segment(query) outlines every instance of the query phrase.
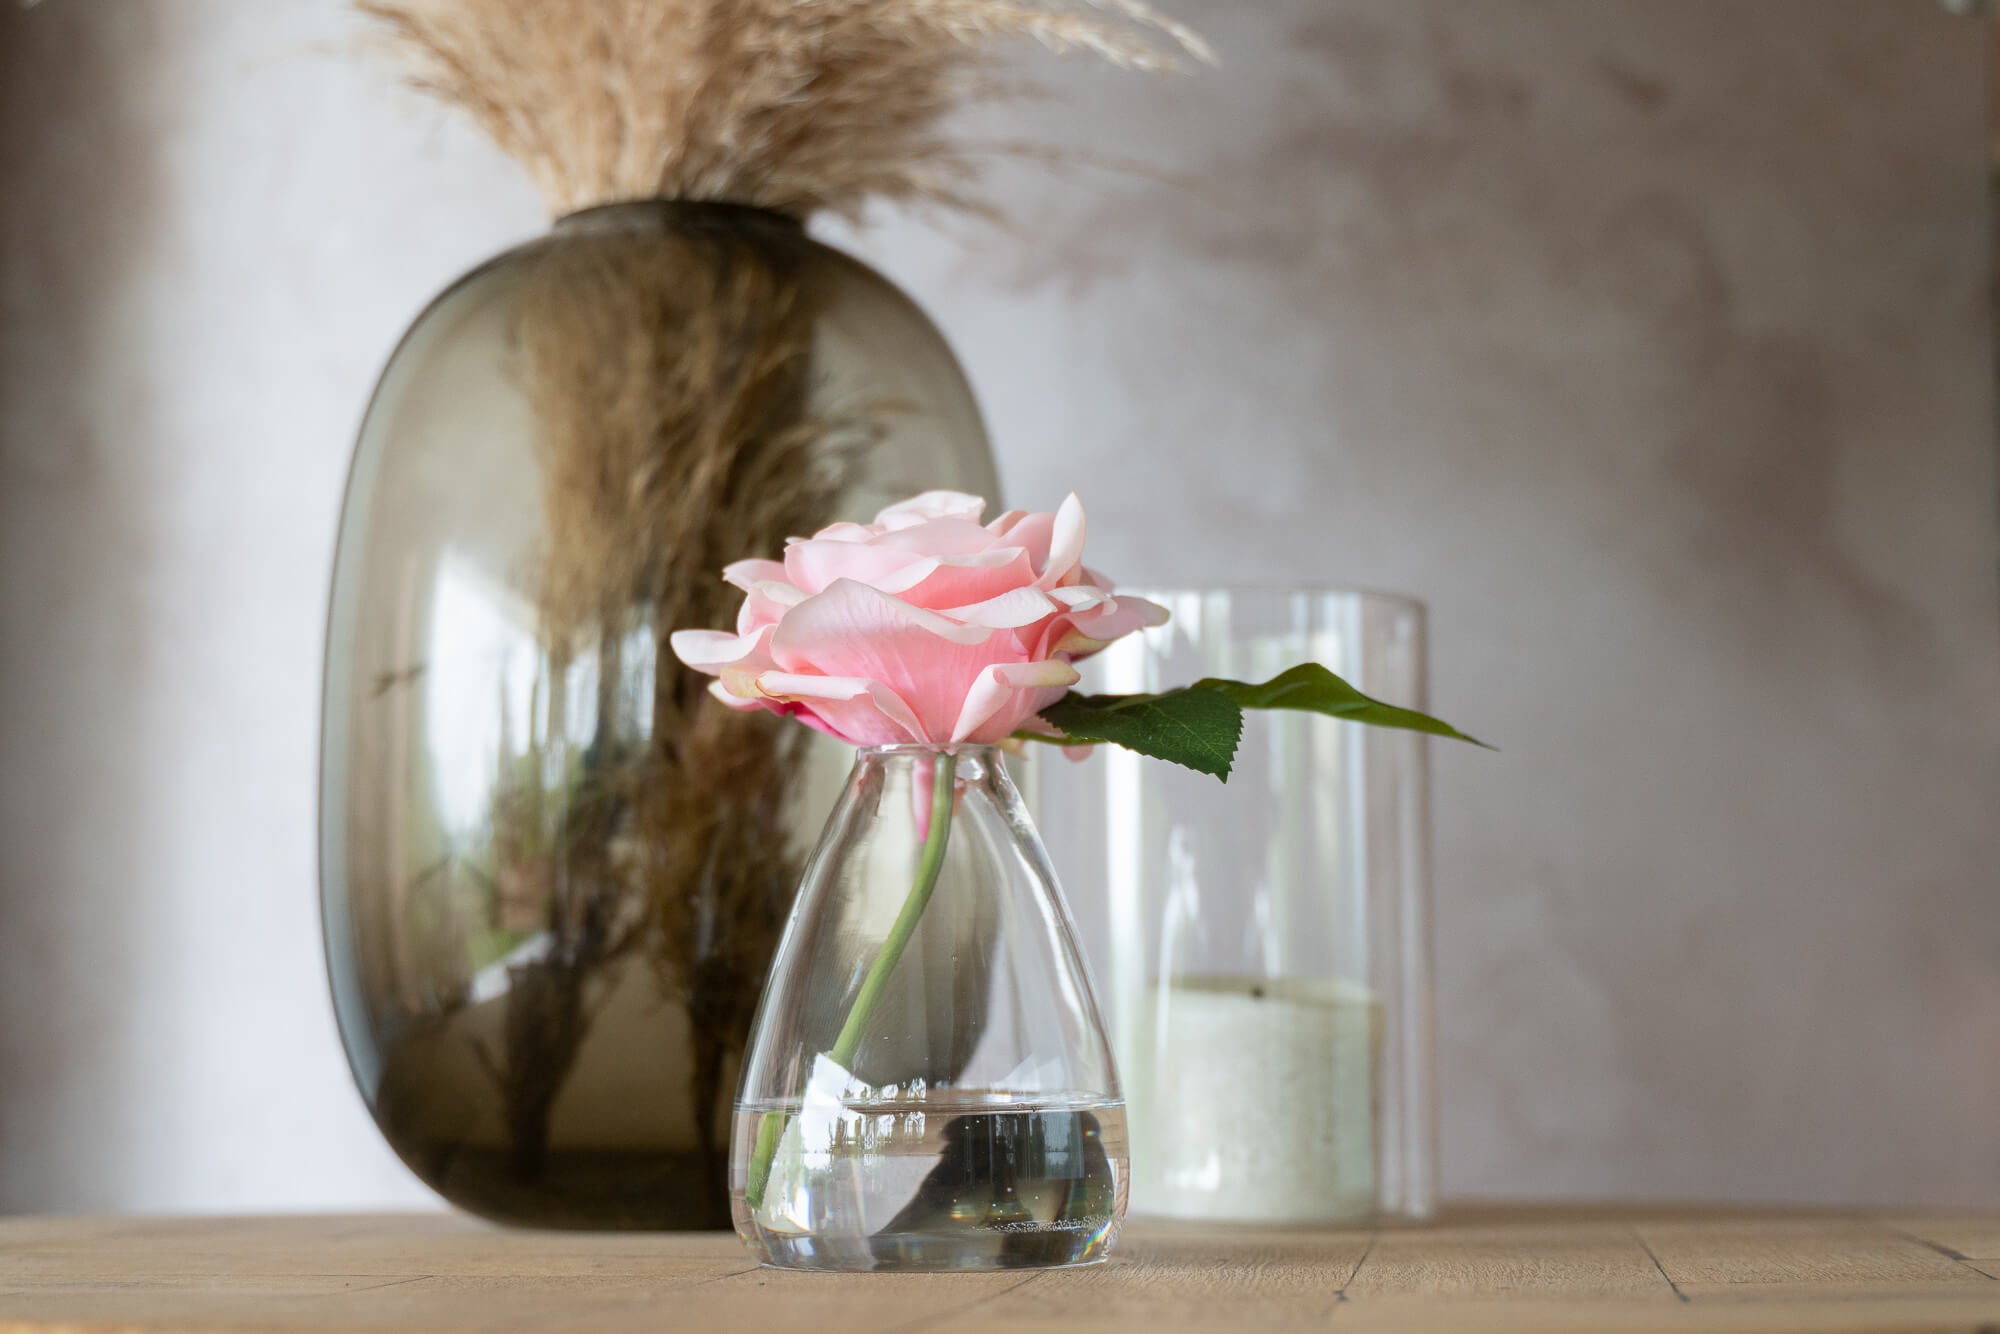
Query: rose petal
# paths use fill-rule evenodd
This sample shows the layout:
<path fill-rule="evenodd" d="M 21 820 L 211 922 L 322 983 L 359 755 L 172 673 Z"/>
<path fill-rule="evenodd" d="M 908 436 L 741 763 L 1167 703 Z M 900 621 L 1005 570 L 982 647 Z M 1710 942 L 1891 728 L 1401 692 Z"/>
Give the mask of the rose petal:
<path fill-rule="evenodd" d="M 1086 517 L 1079 497 L 1072 492 L 1064 501 L 1056 513 L 1051 531 L 1050 550 L 1038 583 L 1042 588 L 1051 588 L 1067 582 L 1067 577 L 1080 566 L 1087 532 Z"/>
<path fill-rule="evenodd" d="M 760 706 L 766 702 L 766 698 L 758 683 L 758 679 L 768 667 L 768 663 L 729 664 L 720 669 L 720 675 L 716 684 L 723 698 Z"/>
<path fill-rule="evenodd" d="M 837 523 L 787 543 L 782 561 L 739 560 L 723 576 L 745 593 L 734 634 L 688 630 L 673 636 L 673 650 L 688 667 L 718 677 L 710 690 L 733 709 L 766 708 L 858 744 L 1001 742 L 1024 726 L 1046 726 L 1037 716 L 1077 680 L 1069 658 L 1090 654 L 1117 637 L 1165 619 L 1165 611 L 1142 599 L 1114 597 L 1112 583 L 1082 564 L 1087 524 L 1081 500 L 1071 494 L 1055 513 L 1009 511 L 982 527 L 983 501 L 962 492 L 932 492 L 884 509 L 873 524 Z"/>
<path fill-rule="evenodd" d="M 981 671 L 998 660 L 1019 660 L 1028 657 L 1011 632 L 963 625 L 930 611 L 911 606 L 883 592 L 850 580 L 841 580 L 788 612 L 772 637 L 771 652 L 778 669 L 787 672 L 867 680 L 885 685 L 911 706 L 928 738 L 947 739 L 966 697 Z"/>
<path fill-rule="evenodd" d="M 707 693 L 735 711 L 751 711 L 765 707 L 763 701 L 757 698 L 740 697 L 731 693 L 724 681 L 719 679 L 710 683 Z"/>
<path fill-rule="evenodd" d="M 937 560 L 927 572 L 904 588 L 883 587 L 911 605 L 948 614 L 952 608 L 973 605 L 1016 590 L 1033 587 L 1035 572 L 1026 552 L 1018 548 L 1001 548 L 974 556 Z"/>
<path fill-rule="evenodd" d="M 1037 577 L 1048 562 L 1055 516 L 1050 513 L 1027 513 L 1002 534 L 996 534 L 996 541 L 1004 541 L 1007 545 L 1020 547 L 1028 552 Z"/>
<path fill-rule="evenodd" d="M 998 629 L 1016 629 L 1030 626 L 1064 609 L 1047 594 L 1033 587 L 1018 587 L 1010 591 L 980 602 L 953 608 L 942 609 L 941 614 L 955 621 Z"/>
<path fill-rule="evenodd" d="M 676 631 L 669 638 L 670 647 L 678 659 L 690 669 L 712 675 L 718 674 L 723 667 L 739 665 L 755 660 L 766 666 L 773 665 L 768 659 L 768 652 L 776 627 L 767 625 L 752 633 L 742 634 L 703 630 Z"/>
<path fill-rule="evenodd" d="M 881 510 L 876 517 L 876 524 L 886 531 L 894 531 L 934 519 L 960 519 L 978 523 L 988 503 L 982 497 L 946 490 L 938 490 L 925 493 Z"/>
<path fill-rule="evenodd" d="M 886 532 L 875 540 L 874 546 L 883 549 L 911 552 L 924 556 L 943 557 L 967 556 L 992 549 L 998 541 L 983 525 L 955 518 L 926 519 L 912 526 Z"/>
<path fill-rule="evenodd" d="M 1069 663 L 1059 660 L 993 665 L 982 672 L 966 695 L 963 708 L 952 732 L 951 741 L 991 743 L 1012 735 L 1022 723 L 1051 705 L 1080 679 L 1080 675 Z"/>
<path fill-rule="evenodd" d="M 773 625 L 781 619 L 786 610 L 804 600 L 806 595 L 800 590 L 783 581 L 760 581 L 750 586 L 739 612 L 737 626 L 739 635 L 752 633 L 759 627 Z"/>
<path fill-rule="evenodd" d="M 1028 511 L 1012 510 L 1003 514 L 986 525 L 989 531 L 999 538 L 1006 538 L 1018 524 L 1029 516 Z"/>
<path fill-rule="evenodd" d="M 1046 590 L 1051 597 L 1072 611 L 1083 611 L 1100 605 L 1109 599 L 1110 595 L 1104 588 L 1087 583 Z"/>
<path fill-rule="evenodd" d="M 758 690 L 773 700 L 796 705 L 819 720 L 830 733 L 861 746 L 934 742 L 908 704 L 894 691 L 874 680 L 806 675 L 772 671 L 758 677 Z"/>
<path fill-rule="evenodd" d="M 843 520 L 823 528 L 808 538 L 795 537 L 787 539 L 787 546 L 807 541 L 844 542 L 849 543 L 870 543 L 882 534 L 880 530 L 873 526 Z"/>
<path fill-rule="evenodd" d="M 758 582 L 781 581 L 787 577 L 782 562 L 760 559 L 748 559 L 735 562 L 725 567 L 722 573 L 723 580 L 733 586 L 748 591 Z"/>
<path fill-rule="evenodd" d="M 925 558 L 922 552 L 890 548 L 870 543 L 860 543 L 816 538 L 788 545 L 784 561 L 784 577 L 794 586 L 810 595 L 822 592 L 838 579 L 849 579 L 880 588 L 913 565 L 922 565 Z"/>
<path fill-rule="evenodd" d="M 1117 638 L 1140 629 L 1156 627 L 1168 623 L 1171 614 L 1166 607 L 1137 596 L 1124 595 L 1109 599 L 1077 616 L 1078 625 L 1099 638 Z"/>
<path fill-rule="evenodd" d="M 1067 614 L 1049 627 L 1036 656 L 1066 655 L 1075 661 L 1088 657 L 1128 634 L 1165 623 L 1170 618 L 1167 609 L 1144 599 L 1128 596 L 1107 599 L 1080 612 Z"/>

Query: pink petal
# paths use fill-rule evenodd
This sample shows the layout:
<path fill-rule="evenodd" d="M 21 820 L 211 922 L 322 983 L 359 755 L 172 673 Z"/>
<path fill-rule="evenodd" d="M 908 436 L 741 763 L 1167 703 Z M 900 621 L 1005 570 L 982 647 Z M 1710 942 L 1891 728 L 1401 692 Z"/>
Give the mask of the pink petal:
<path fill-rule="evenodd" d="M 1164 625 L 1170 618 L 1170 613 L 1165 607 L 1142 598 L 1127 595 L 1112 598 L 1075 616 L 1077 626 L 1096 637 L 1114 639 L 1141 629 Z"/>
<path fill-rule="evenodd" d="M 774 666 L 769 650 L 776 626 L 766 625 L 749 634 L 734 636 L 712 631 L 680 631 L 671 636 L 671 646 L 676 655 L 690 669 L 720 678 L 709 687 L 711 692 L 734 707 L 751 707 L 757 703 L 759 693 L 754 684 L 757 674 Z"/>
<path fill-rule="evenodd" d="M 954 518 L 941 518 L 922 521 L 912 526 L 887 532 L 875 540 L 876 547 L 934 557 L 966 556 L 989 550 L 997 545 L 997 539 L 984 527 L 976 523 Z"/>
<path fill-rule="evenodd" d="M 721 679 L 710 683 L 708 693 L 722 703 L 736 711 L 753 711 L 766 706 L 761 699 L 740 697 L 732 693 Z"/>
<path fill-rule="evenodd" d="M 1096 653 L 1114 641 L 1136 631 L 1165 623 L 1170 615 L 1165 608 L 1141 598 L 1127 596 L 1105 599 L 1078 612 L 1067 613 L 1050 624 L 1035 656 L 1065 655 L 1077 661 Z"/>
<path fill-rule="evenodd" d="M 758 628 L 769 625 L 775 625 L 789 608 L 804 600 L 805 594 L 790 584 L 779 581 L 760 581 L 750 586 L 738 615 L 737 628 L 739 635 L 752 633 Z"/>
<path fill-rule="evenodd" d="M 1105 588 L 1087 583 L 1048 589 L 1049 596 L 1072 611 L 1085 611 L 1101 605 L 1110 599 L 1110 594 Z"/>
<path fill-rule="evenodd" d="M 745 592 L 735 634 L 685 630 L 672 637 L 674 651 L 690 668 L 719 677 L 710 690 L 732 709 L 766 708 L 859 744 L 1003 742 L 1023 726 L 1046 727 L 1038 715 L 1078 679 L 1069 661 L 1165 617 L 1165 610 L 1141 599 L 1114 597 L 1111 584 L 1082 563 L 1087 524 L 1082 504 L 1072 493 L 1054 514 L 1011 511 L 982 526 L 983 500 L 960 492 L 932 492 L 884 509 L 873 524 L 837 523 L 787 543 L 783 561 L 745 560 L 728 566 L 723 578 Z"/>
<path fill-rule="evenodd" d="M 879 587 L 893 580 L 910 566 L 923 564 L 924 553 L 886 547 L 872 543 L 849 542 L 816 538 L 792 543 L 787 547 L 784 563 L 785 578 L 794 586 L 808 594 L 819 594 L 838 579 L 849 579 Z"/>
<path fill-rule="evenodd" d="M 849 521 L 841 521 L 824 527 L 809 538 L 795 537 L 788 539 L 787 546 L 806 541 L 844 542 L 851 543 L 869 543 L 881 534 L 874 526 L 860 524 Z"/>
<path fill-rule="evenodd" d="M 939 612 L 984 601 L 1033 585 L 1035 574 L 1026 552 L 1018 548 L 1004 547 L 970 556 L 946 558 L 931 562 L 920 576 L 902 587 L 877 584 L 912 605 Z M 904 576 L 918 570 L 914 565 Z"/>
<path fill-rule="evenodd" d="M 1012 735 L 1022 724 L 1058 700 L 1081 676 L 1068 662 L 1053 660 L 1039 662 L 996 664 L 985 669 L 968 692 L 951 736 L 953 742 L 973 741 L 990 744 Z"/>
<path fill-rule="evenodd" d="M 1050 588 L 1064 583 L 1069 575 L 1080 566 L 1087 532 L 1086 517 L 1078 495 L 1071 493 L 1064 501 L 1055 515 L 1048 558 L 1043 567 L 1039 582 L 1041 587 Z"/>
<path fill-rule="evenodd" d="M 932 742 L 908 704 L 895 692 L 877 681 L 767 671 L 758 678 L 759 691 L 773 700 L 796 705 L 824 725 L 823 730 L 857 745 L 866 746 Z"/>
<path fill-rule="evenodd" d="M 947 739 L 968 693 L 983 670 L 997 661 L 1018 661 L 1026 656 L 1011 632 L 959 624 L 933 612 L 911 606 L 883 592 L 851 580 L 842 580 L 789 611 L 772 638 L 771 654 L 779 670 L 797 674 L 859 679 L 881 684 L 906 701 L 921 721 L 922 739 Z"/>
<path fill-rule="evenodd" d="M 1021 521 L 1029 517 L 1028 512 L 1019 510 L 1009 510 L 986 525 L 987 529 L 998 538 L 1006 538 Z"/>
<path fill-rule="evenodd" d="M 786 577 L 784 565 L 778 561 L 758 559 L 750 559 L 735 562 L 725 567 L 722 573 L 723 580 L 733 586 L 748 591 L 758 582 L 783 581 Z"/>
<path fill-rule="evenodd" d="M 675 631 L 670 637 L 670 647 L 678 659 L 691 670 L 717 676 L 722 669 L 754 662 L 764 666 L 773 665 L 768 656 L 775 626 L 765 626 L 752 633 L 738 635 L 720 631 L 694 630 Z"/>
<path fill-rule="evenodd" d="M 1019 587 L 977 603 L 940 610 L 941 614 L 961 623 L 999 629 L 1017 629 L 1030 626 L 1064 609 L 1047 594 L 1033 587 Z"/>
<path fill-rule="evenodd" d="M 996 540 L 1003 540 L 1007 545 L 1019 547 L 1027 551 L 1038 576 L 1048 563 L 1052 540 L 1055 515 L 1047 513 L 1028 513 L 1023 515 L 1002 534 L 996 534 Z"/>
<path fill-rule="evenodd" d="M 882 510 L 876 516 L 876 524 L 885 530 L 892 531 L 914 526 L 926 520 L 946 518 L 968 520 L 977 524 L 988 503 L 982 498 L 970 494 L 944 490 L 927 492 Z"/>

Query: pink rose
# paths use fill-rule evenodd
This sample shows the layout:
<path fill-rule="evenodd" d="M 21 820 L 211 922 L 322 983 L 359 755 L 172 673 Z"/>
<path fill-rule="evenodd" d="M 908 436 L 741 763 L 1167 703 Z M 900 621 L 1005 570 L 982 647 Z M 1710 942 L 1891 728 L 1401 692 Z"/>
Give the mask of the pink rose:
<path fill-rule="evenodd" d="M 691 669 L 719 677 L 710 690 L 729 707 L 777 711 L 856 745 L 995 743 L 1028 726 L 1079 679 L 1072 663 L 1131 631 L 1165 622 L 1166 610 L 1143 599 L 1114 597 L 1111 582 L 1082 565 L 1086 516 L 1074 494 L 1053 514 L 1014 511 L 982 526 L 983 499 L 952 492 L 932 492 L 883 510 L 872 524 L 837 523 L 808 538 L 790 538 L 782 561 L 746 560 L 726 568 L 722 577 L 747 593 L 735 633 L 689 629 L 672 635 L 672 650 Z"/>

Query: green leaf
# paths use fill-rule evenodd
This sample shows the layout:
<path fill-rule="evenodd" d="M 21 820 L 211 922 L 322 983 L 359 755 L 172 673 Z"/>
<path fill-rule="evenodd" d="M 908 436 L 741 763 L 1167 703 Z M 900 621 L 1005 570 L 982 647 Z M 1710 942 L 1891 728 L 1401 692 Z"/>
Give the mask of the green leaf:
<path fill-rule="evenodd" d="M 1146 756 L 1163 759 L 1227 780 L 1241 737 L 1243 709 L 1279 709 L 1310 712 L 1367 725 L 1420 732 L 1493 748 L 1431 716 L 1373 700 L 1321 665 L 1300 664 L 1262 685 L 1212 678 L 1160 695 L 1088 696 L 1072 693 L 1044 712 L 1041 718 L 1064 735 L 1025 731 L 1016 734 L 1020 739 L 1067 744 L 1115 744 Z"/>
<path fill-rule="evenodd" d="M 1210 678 L 1196 683 L 1191 689 L 1213 691 L 1227 696 L 1243 708 L 1276 709 L 1312 712 L 1374 726 L 1415 731 L 1468 742 L 1486 749 L 1494 748 L 1427 714 L 1382 703 L 1367 696 L 1323 666 L 1311 662 L 1293 668 L 1260 685 Z"/>
<path fill-rule="evenodd" d="M 1086 696 L 1072 693 L 1044 712 L 1043 719 L 1064 733 L 1064 742 L 1074 744 L 1111 743 L 1153 758 L 1162 759 L 1227 780 L 1242 731 L 1242 709 L 1227 693 L 1192 686 L 1158 695 Z"/>

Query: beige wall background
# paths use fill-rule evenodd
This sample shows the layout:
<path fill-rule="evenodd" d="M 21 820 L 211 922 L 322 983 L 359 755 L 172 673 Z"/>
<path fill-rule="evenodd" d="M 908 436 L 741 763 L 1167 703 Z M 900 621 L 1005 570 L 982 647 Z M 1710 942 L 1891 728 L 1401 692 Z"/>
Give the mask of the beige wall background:
<path fill-rule="evenodd" d="M 1987 30 L 1926 0 L 1280 0 L 1187 4 L 1227 62 L 1199 78 L 1155 81 L 1040 64 L 1049 97 L 978 118 L 968 134 L 1064 144 L 1148 169 L 998 167 L 1006 227 L 900 218 L 847 240 L 923 299 L 961 348 L 985 401 L 1014 498 L 1042 504 L 1079 485 L 1091 503 L 1098 565 L 1145 582 L 1321 580 L 1410 591 L 1431 602 L 1435 704 L 1505 749 L 1436 755 L 1444 1183 L 1447 1193 L 2000 1203 L 2000 627 L 1984 113 Z M 540 227 L 538 204 L 508 166 L 365 59 L 339 0 L 62 0 L 0 19 L 0 1210 L 307 1208 L 428 1201 L 378 1142 L 346 1080 L 319 964 L 312 823 L 322 602 L 349 439 L 375 371 L 422 301 L 463 268 Z"/>

